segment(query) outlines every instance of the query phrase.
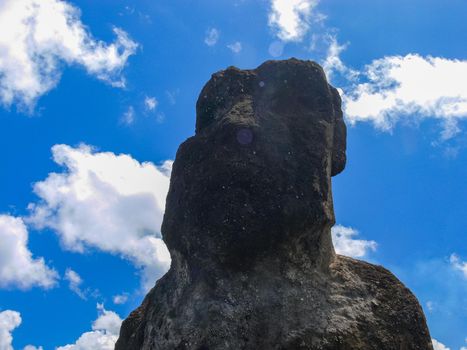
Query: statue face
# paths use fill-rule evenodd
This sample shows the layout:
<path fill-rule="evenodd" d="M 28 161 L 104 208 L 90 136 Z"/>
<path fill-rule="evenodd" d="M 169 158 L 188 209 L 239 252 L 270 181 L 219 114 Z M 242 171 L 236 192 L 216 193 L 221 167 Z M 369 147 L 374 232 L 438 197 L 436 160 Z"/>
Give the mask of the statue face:
<path fill-rule="evenodd" d="M 345 130 L 337 92 L 328 86 L 321 69 L 313 63 L 300 61 L 267 62 L 254 71 L 227 70 L 214 76 L 202 91 L 197 106 L 197 133 L 180 146 L 174 166 L 162 232 L 170 250 L 177 250 L 189 260 L 198 261 L 209 259 L 236 266 L 246 264 L 259 255 L 270 253 L 285 240 L 304 239 L 313 242 L 324 227 L 330 227 L 334 222 L 331 188 L 331 175 L 341 172 L 345 163 Z"/>

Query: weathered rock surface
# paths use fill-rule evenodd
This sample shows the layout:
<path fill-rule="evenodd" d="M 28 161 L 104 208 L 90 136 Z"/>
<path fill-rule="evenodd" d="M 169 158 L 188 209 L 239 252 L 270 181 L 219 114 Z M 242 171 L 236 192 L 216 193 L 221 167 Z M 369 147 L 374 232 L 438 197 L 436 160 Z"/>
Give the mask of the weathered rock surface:
<path fill-rule="evenodd" d="M 171 269 L 154 287 L 141 305 L 123 322 L 116 350 L 156 350 L 183 349 L 206 350 L 231 349 L 359 349 L 390 350 L 433 349 L 424 315 L 415 297 L 397 278 L 384 268 L 335 254 L 331 240 L 330 229 L 335 222 L 330 178 L 345 169 L 346 131 L 337 90 L 329 85 L 320 66 L 313 62 L 291 59 L 286 61 L 269 61 L 254 70 L 227 69 L 213 75 L 202 91 L 197 104 L 196 134 L 180 146 L 174 164 L 162 232 L 173 259 Z"/>

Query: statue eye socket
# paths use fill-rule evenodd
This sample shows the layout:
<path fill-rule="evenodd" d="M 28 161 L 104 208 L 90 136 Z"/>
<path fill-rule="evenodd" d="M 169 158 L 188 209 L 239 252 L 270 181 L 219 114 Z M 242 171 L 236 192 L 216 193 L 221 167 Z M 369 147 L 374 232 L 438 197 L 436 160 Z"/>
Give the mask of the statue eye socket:
<path fill-rule="evenodd" d="M 236 133 L 236 138 L 239 144 L 240 143 L 242 145 L 246 145 L 250 144 L 253 140 L 253 131 L 247 128 L 240 128 L 242 129 L 238 129 Z"/>

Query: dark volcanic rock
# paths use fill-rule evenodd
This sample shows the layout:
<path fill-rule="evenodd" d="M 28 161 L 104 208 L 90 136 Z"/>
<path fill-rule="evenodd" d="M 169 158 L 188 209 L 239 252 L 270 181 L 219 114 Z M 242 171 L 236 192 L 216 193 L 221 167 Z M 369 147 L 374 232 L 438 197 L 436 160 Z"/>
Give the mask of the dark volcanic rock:
<path fill-rule="evenodd" d="M 173 258 L 171 269 L 148 294 L 142 305 L 124 320 L 116 350 L 158 350 L 181 349 L 208 350 L 231 349 L 363 349 L 386 350 L 433 349 L 422 310 L 413 294 L 384 268 L 334 254 L 329 230 L 335 222 L 330 178 L 345 169 L 346 131 L 337 90 L 329 85 L 320 66 L 312 62 L 293 59 L 285 61 L 269 61 L 254 70 L 227 69 L 213 75 L 202 91 L 197 104 L 196 134 L 180 146 L 173 169 L 162 233 Z"/>

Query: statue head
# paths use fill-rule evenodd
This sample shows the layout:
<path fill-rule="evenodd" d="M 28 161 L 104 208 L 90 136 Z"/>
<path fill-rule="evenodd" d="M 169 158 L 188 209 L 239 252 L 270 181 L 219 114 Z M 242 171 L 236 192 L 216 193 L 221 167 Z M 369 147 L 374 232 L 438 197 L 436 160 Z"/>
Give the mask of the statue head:
<path fill-rule="evenodd" d="M 331 183 L 331 178 L 345 168 L 346 128 L 342 118 L 341 101 L 337 90 L 328 84 L 322 68 L 314 62 L 291 59 L 283 61 L 268 61 L 254 70 L 242 70 L 232 67 L 213 75 L 200 94 L 197 104 L 196 134 L 180 146 L 174 163 L 162 233 L 170 250 L 182 256 L 190 263 L 201 265 L 207 260 L 237 267 L 246 266 L 260 256 L 274 253 L 274 249 L 290 242 L 307 246 L 318 254 L 323 234 L 327 234 L 334 223 Z"/>

